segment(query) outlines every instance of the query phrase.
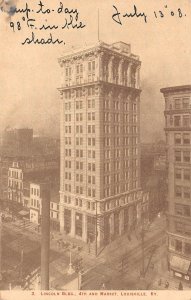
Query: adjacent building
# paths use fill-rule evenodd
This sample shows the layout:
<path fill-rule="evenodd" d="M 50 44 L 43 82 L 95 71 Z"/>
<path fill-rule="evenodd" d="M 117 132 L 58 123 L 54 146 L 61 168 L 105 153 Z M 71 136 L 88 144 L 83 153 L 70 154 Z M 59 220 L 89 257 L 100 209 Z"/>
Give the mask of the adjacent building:
<path fill-rule="evenodd" d="M 191 85 L 187 85 L 185 86 L 178 86 L 160 89 L 165 99 L 165 127 L 167 150 L 168 183 L 168 197 L 167 195 L 168 207 L 167 213 L 168 225 L 167 231 L 168 237 L 168 254 L 169 268 L 174 275 L 186 280 L 190 280 L 191 272 L 190 266 L 191 260 Z"/>
<path fill-rule="evenodd" d="M 42 180 L 45 181 L 55 182 L 59 183 L 59 161 L 50 157 L 33 157 L 29 158 L 25 158 L 14 161 L 8 171 L 8 195 L 9 205 L 19 209 L 22 207 L 25 207 L 29 214 L 30 202 L 30 183 L 37 180 L 37 181 L 41 182 Z"/>
<path fill-rule="evenodd" d="M 141 214 L 141 205 L 142 195 L 140 185 L 140 73 L 141 63 L 138 56 L 131 53 L 131 45 L 121 42 L 110 44 L 99 42 L 98 44 L 80 49 L 73 49 L 59 58 L 59 63 L 62 69 L 62 81 L 59 89 L 61 97 L 60 119 L 61 167 L 60 192 L 60 230 L 86 242 L 97 243 L 98 247 L 103 246 L 125 232 L 130 231 L 137 222 Z"/>
<path fill-rule="evenodd" d="M 47 188 L 47 184 L 50 190 L 50 226 L 52 230 L 59 231 L 60 227 L 59 214 L 59 202 L 60 198 L 59 191 L 59 181 L 55 183 L 52 183 L 52 181 L 44 183 L 45 182 L 38 182 L 38 181 L 30 183 L 30 220 L 31 222 L 36 224 L 37 225 L 41 225 L 42 209 L 42 196 L 44 187 Z"/>
<path fill-rule="evenodd" d="M 13 128 L 7 127 L 4 131 L 2 137 L 2 144 L 1 148 L 2 155 L 11 156 L 28 156 L 32 154 L 33 134 L 33 129 L 27 128 Z"/>
<path fill-rule="evenodd" d="M 153 143 L 141 144 L 141 185 L 144 191 L 147 191 L 149 194 L 149 220 L 152 221 L 160 212 L 165 211 L 166 201 L 167 185 L 166 181 L 167 177 L 166 158 L 166 144 L 164 141 L 160 141 L 157 143 Z"/>

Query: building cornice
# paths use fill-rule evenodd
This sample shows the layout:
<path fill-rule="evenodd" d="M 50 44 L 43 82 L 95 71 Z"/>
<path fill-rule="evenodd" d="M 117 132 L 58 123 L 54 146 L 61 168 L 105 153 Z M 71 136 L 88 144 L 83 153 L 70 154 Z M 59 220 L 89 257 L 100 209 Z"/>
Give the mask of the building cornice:
<path fill-rule="evenodd" d="M 181 109 L 177 110 L 165 110 L 164 113 L 165 117 L 167 115 L 182 114 L 191 114 L 191 109 Z"/>
<path fill-rule="evenodd" d="M 99 43 L 101 44 L 84 49 L 73 52 L 72 51 L 76 51 L 71 49 L 71 51 L 69 54 L 66 54 L 57 59 L 59 60 L 58 61 L 61 66 L 62 67 L 64 63 L 70 62 L 73 61 L 80 59 L 84 59 L 90 56 L 98 56 L 99 54 L 113 56 L 116 58 L 118 58 L 120 60 L 124 59 L 124 62 L 130 62 L 135 64 L 138 66 L 142 65 L 141 64 L 141 60 L 140 62 L 139 57 L 131 53 L 132 54 L 125 54 L 125 52 L 121 51 L 117 51 L 108 46 L 110 46 L 111 45 L 103 46 L 107 44 L 103 43 Z"/>
<path fill-rule="evenodd" d="M 160 92 L 164 94 L 168 94 L 169 92 L 169 94 L 179 92 L 191 92 L 191 85 L 184 85 L 180 86 L 177 86 L 164 88 L 160 89 Z"/>
<path fill-rule="evenodd" d="M 135 93 L 139 96 L 142 91 L 141 89 L 133 88 L 135 87 L 126 86 L 114 83 L 107 82 L 105 81 L 100 81 L 100 80 L 98 81 L 91 82 L 79 84 L 67 86 L 62 87 L 58 88 L 58 90 L 61 94 L 62 93 L 65 91 L 72 90 L 70 89 L 84 88 L 89 86 L 89 87 L 93 86 L 98 85 L 102 87 L 107 87 L 112 88 L 112 86 L 114 90 L 118 88 L 119 89 L 124 89 L 122 90 L 127 91 Z"/>
<path fill-rule="evenodd" d="M 165 127 L 164 130 L 167 131 L 191 131 L 191 128 L 187 127 L 172 127 L 174 128 Z"/>

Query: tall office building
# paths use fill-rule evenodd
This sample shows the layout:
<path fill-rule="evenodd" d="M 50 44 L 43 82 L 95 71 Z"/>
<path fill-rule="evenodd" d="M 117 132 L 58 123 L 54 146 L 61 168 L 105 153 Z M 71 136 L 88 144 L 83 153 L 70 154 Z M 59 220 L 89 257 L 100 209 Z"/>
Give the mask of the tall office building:
<path fill-rule="evenodd" d="M 75 49 L 59 58 L 59 63 L 62 69 L 62 83 L 59 89 L 61 97 L 61 121 L 60 125 L 61 137 L 61 169 L 60 192 L 60 225 L 61 229 L 72 236 L 89 243 L 97 243 L 98 247 L 103 246 L 125 232 L 130 231 L 140 216 L 140 206 L 142 194 L 140 188 L 140 76 L 140 67 L 141 63 L 138 56 L 132 54 L 130 45 L 122 42 L 110 44 L 100 42 L 92 46 L 81 49 Z"/>
<path fill-rule="evenodd" d="M 191 85 L 179 86 L 160 89 L 165 99 L 165 128 L 167 147 L 168 184 L 167 210 L 168 228 L 167 226 L 168 242 L 168 254 L 169 268 L 173 274 L 186 280 L 190 280 L 191 247 L 191 165 L 191 102 Z"/>

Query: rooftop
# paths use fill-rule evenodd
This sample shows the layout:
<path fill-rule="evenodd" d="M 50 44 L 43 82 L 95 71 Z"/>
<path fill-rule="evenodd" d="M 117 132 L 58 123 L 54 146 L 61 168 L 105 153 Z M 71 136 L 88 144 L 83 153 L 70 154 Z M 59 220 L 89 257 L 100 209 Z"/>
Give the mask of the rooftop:
<path fill-rule="evenodd" d="M 114 52 L 118 53 L 120 55 L 126 56 L 134 60 L 139 60 L 139 56 L 135 55 L 131 53 L 131 45 L 124 42 L 120 41 L 114 43 L 108 44 L 104 42 L 100 41 L 97 42 L 89 44 L 85 44 L 78 46 L 73 46 L 69 48 L 65 51 L 62 54 L 59 59 L 60 60 L 63 58 L 68 58 L 72 56 L 78 55 L 82 52 L 87 52 L 96 48 L 100 48 Z"/>
<path fill-rule="evenodd" d="M 160 92 L 163 93 L 175 92 L 186 91 L 191 91 L 191 85 L 184 85 L 180 86 L 168 87 L 160 89 Z"/>

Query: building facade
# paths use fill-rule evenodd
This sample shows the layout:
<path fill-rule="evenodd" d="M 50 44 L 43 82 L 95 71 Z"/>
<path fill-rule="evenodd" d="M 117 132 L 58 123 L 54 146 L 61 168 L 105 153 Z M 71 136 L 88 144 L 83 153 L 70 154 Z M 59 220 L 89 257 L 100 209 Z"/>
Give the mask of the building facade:
<path fill-rule="evenodd" d="M 191 141 L 191 85 L 186 86 L 181 86 L 165 88 L 161 89 L 165 99 L 165 128 L 167 148 L 167 159 L 168 181 L 168 192 L 167 201 L 168 205 L 167 212 L 168 228 L 167 226 L 168 242 L 168 256 L 169 268 L 173 274 L 186 280 L 190 280 L 191 244 Z"/>
<path fill-rule="evenodd" d="M 132 54 L 130 45 L 122 42 L 110 44 L 100 42 L 95 45 L 81 49 L 74 49 L 69 53 L 59 58 L 59 63 L 62 69 L 62 81 L 59 89 L 61 97 L 61 120 L 60 129 L 61 137 L 60 141 L 61 145 L 60 215 L 60 222 L 61 230 L 73 236 L 86 242 L 97 243 L 98 247 L 104 246 L 119 235 L 131 230 L 141 215 L 141 200 L 140 177 L 140 69 L 141 63 L 138 56 Z"/>
<path fill-rule="evenodd" d="M 59 162 L 56 157 L 56 159 L 51 158 L 42 156 L 43 157 L 37 157 L 18 159 L 12 163 L 12 166 L 8 170 L 8 196 L 9 204 L 16 206 L 18 203 L 18 207 L 23 206 L 29 211 L 30 205 L 30 183 L 36 180 L 40 181 L 44 180 L 48 180 L 51 182 L 59 182 Z"/>

